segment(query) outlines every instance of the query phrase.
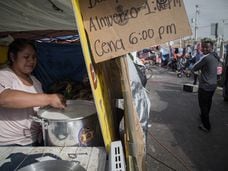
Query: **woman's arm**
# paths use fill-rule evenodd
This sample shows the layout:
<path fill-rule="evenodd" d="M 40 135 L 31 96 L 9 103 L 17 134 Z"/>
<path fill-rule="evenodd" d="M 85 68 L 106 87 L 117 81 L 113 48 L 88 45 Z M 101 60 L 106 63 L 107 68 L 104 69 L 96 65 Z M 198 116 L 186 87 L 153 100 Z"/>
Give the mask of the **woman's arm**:
<path fill-rule="evenodd" d="M 63 96 L 59 94 L 54 94 L 34 93 L 29 93 L 22 91 L 7 89 L 6 89 L 0 93 L 0 107 L 13 108 L 22 108 L 37 107 L 41 107 L 49 105 L 56 108 L 65 108 L 66 105 L 65 102 L 64 96 Z"/>

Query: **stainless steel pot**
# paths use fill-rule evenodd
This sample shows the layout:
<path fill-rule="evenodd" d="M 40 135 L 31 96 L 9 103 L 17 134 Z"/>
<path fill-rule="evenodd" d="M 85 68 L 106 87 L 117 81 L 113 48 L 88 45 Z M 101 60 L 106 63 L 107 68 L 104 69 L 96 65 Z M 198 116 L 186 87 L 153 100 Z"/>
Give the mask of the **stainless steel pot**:
<path fill-rule="evenodd" d="M 27 166 L 20 169 L 18 170 L 21 171 L 87 171 L 81 165 L 76 162 L 63 160 L 47 160 L 49 161 L 44 161 L 35 163 Z"/>
<path fill-rule="evenodd" d="M 67 101 L 67 105 L 66 109 L 62 110 L 53 108 L 44 108 L 38 111 L 38 115 L 39 119 L 38 120 L 42 125 L 44 144 L 47 146 L 99 146 L 103 145 L 103 141 L 97 116 L 96 109 L 94 103 L 89 101 L 83 100 L 71 100 Z"/>

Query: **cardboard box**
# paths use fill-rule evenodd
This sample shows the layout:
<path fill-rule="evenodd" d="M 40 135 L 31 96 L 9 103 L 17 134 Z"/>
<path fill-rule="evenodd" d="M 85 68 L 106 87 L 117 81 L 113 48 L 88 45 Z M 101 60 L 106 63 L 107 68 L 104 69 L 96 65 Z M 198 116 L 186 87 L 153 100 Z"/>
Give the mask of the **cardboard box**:
<path fill-rule="evenodd" d="M 188 84 L 184 84 L 183 86 L 183 90 L 189 92 L 197 92 L 198 90 L 198 85 Z"/>

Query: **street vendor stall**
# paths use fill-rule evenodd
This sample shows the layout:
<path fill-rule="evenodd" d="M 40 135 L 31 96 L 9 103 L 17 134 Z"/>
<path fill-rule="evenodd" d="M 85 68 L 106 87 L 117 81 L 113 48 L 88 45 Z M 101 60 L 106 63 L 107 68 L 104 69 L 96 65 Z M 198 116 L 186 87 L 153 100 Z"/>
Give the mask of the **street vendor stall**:
<path fill-rule="evenodd" d="M 114 1 L 110 0 L 103 1 L 79 0 L 66 1 L 58 0 L 39 0 L 41 1 L 30 0 L 18 1 L 11 0 L 0 2 L 0 18 L 2 22 L 0 24 L 0 36 L 12 35 L 14 38 L 21 37 L 37 40 L 38 39 L 60 35 L 64 33 L 79 33 L 82 53 L 83 58 L 78 58 L 75 52 L 70 60 L 66 50 L 60 56 L 61 45 L 54 45 L 58 48 L 52 52 L 51 44 L 43 44 L 38 42 L 38 52 L 42 52 L 41 56 L 46 53 L 43 57 L 39 58 L 41 61 L 35 73 L 46 86 L 46 91 L 54 92 L 58 89 L 60 91 L 71 100 L 75 100 L 73 95 L 69 93 L 74 85 L 71 81 L 82 81 L 86 72 L 90 85 L 92 98 L 90 98 L 94 106 L 96 117 L 86 125 L 79 128 L 78 136 L 68 136 L 70 132 L 74 131 L 77 126 L 70 118 L 70 122 L 65 123 L 63 118 L 52 124 L 50 121 L 43 122 L 48 117 L 40 117 L 44 120 L 35 120 L 42 123 L 44 140 L 46 141 L 48 146 L 37 148 L 42 151 L 42 157 L 49 150 L 55 150 L 54 154 L 65 160 L 69 160 L 67 153 L 71 150 L 76 153 L 77 149 L 84 151 L 89 150 L 90 159 L 80 160 L 81 165 L 86 169 L 91 170 L 103 170 L 105 163 L 105 155 L 109 161 L 108 166 L 109 170 L 146 170 L 146 137 L 147 127 L 150 111 L 150 102 L 147 92 L 140 81 L 135 68 L 131 59 L 127 54 L 133 51 L 137 51 L 153 45 L 166 42 L 190 34 L 190 28 L 187 20 L 183 2 L 182 0 L 168 2 L 165 4 L 148 0 L 147 1 L 135 0 Z M 24 164 L 28 156 L 32 155 L 36 148 L 26 148 L 9 147 L 12 151 L 8 152 L 6 148 L 0 149 L 7 154 L 0 158 L 1 162 L 0 167 L 3 167 L 7 157 L 13 151 L 17 152 L 21 152 L 25 150 L 26 156 L 20 164 Z M 90 128 L 99 122 L 102 143 L 94 144 L 87 143 L 95 137 L 95 128 Z M 58 85 L 60 76 L 62 81 L 68 81 L 64 86 L 64 90 L 54 88 L 49 85 Z M 79 63 L 80 69 L 69 70 Z M 55 141 L 56 136 L 58 139 L 66 139 L 69 144 L 64 141 Z M 120 120 L 124 122 L 122 130 L 120 132 Z M 80 139 L 79 143 L 71 142 L 77 138 Z M 51 72 L 54 67 L 58 67 L 57 72 Z M 70 69 L 65 66 L 66 63 L 71 64 Z M 78 61 L 84 59 L 84 65 Z M 122 107 L 116 105 L 121 101 Z M 93 157 L 93 150 L 97 151 Z M 81 146 L 79 147 L 68 147 L 66 146 Z M 115 146 L 115 141 L 120 142 Z M 57 121 L 51 117 L 51 121 Z M 53 145 L 61 147 L 49 147 Z M 87 108 L 82 107 L 81 111 Z M 18 165 L 15 167 L 20 167 L 23 165 Z M 95 148 L 96 145 L 101 147 Z M 70 82 L 66 78 L 70 78 Z"/>

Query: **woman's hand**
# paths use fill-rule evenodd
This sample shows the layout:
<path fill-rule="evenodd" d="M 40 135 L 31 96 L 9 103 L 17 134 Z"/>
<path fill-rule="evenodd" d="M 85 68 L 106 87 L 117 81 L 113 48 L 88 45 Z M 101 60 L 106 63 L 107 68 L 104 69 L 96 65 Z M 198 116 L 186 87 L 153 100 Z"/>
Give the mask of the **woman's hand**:
<path fill-rule="evenodd" d="M 50 101 L 49 105 L 55 108 L 64 109 L 66 106 L 66 100 L 63 95 L 59 94 L 50 94 L 48 95 L 50 99 Z"/>

